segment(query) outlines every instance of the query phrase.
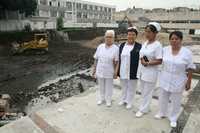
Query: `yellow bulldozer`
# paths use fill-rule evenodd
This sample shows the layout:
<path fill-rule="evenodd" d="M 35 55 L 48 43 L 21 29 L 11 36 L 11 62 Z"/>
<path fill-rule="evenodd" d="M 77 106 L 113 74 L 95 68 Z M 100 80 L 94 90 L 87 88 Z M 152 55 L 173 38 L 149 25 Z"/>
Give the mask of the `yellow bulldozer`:
<path fill-rule="evenodd" d="M 30 53 L 34 52 L 35 54 L 35 52 L 41 54 L 48 52 L 48 37 L 46 33 L 41 33 L 39 34 L 34 34 L 34 39 L 30 41 L 26 42 L 19 43 L 15 42 L 10 45 L 12 45 L 11 52 L 13 55 L 17 54 L 26 53 Z"/>

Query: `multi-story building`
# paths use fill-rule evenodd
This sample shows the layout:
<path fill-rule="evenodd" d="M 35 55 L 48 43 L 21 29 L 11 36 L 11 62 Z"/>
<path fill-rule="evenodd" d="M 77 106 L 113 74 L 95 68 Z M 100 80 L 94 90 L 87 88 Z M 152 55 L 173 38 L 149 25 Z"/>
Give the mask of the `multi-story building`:
<path fill-rule="evenodd" d="M 6 13 L 0 13 L 0 31 L 16 30 L 20 30 L 24 28 L 25 25 L 30 24 L 30 25 L 33 30 L 36 29 L 56 29 L 56 22 L 57 18 L 62 17 L 63 19 L 64 26 L 65 28 L 72 27 L 118 27 L 118 23 L 115 23 L 113 15 L 116 10 L 116 7 L 111 5 L 102 4 L 93 2 L 78 0 L 37 0 L 37 8 L 34 15 L 30 17 L 26 18 L 25 18 L 23 14 L 19 14 L 19 12 L 11 12 L 6 11 Z"/>
<path fill-rule="evenodd" d="M 53 19 L 54 18 L 62 17 L 65 23 L 71 23 L 69 22 L 78 23 L 113 23 L 113 13 L 114 13 L 116 9 L 115 6 L 113 6 L 102 4 L 91 2 L 79 0 L 38 0 L 38 7 L 36 12 L 35 17 L 44 17 Z"/>
<path fill-rule="evenodd" d="M 138 8 L 133 7 L 135 8 L 131 9 L 127 9 L 127 10 L 114 13 L 114 19 L 120 24 L 123 22 L 127 23 L 125 22 L 128 20 L 124 20 L 125 16 L 128 16 L 125 18 L 129 18 L 129 22 L 130 21 L 135 25 L 141 28 L 144 28 L 148 22 L 153 21 L 159 22 L 163 28 L 163 29 L 169 30 L 181 30 L 186 33 L 195 34 L 199 34 L 200 32 L 200 11 L 199 9 L 195 9 L 184 7 L 179 7 L 171 9 L 167 9 L 157 8 L 150 10 Z"/>

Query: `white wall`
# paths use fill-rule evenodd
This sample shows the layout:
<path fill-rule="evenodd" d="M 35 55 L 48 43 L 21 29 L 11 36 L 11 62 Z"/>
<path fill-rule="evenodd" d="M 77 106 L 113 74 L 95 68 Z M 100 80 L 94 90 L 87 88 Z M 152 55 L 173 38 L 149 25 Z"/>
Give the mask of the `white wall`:
<path fill-rule="evenodd" d="M 118 24 L 116 23 L 97 23 L 97 27 L 103 27 L 101 28 L 105 27 L 116 28 L 118 28 Z"/>
<path fill-rule="evenodd" d="M 84 28 L 88 28 L 93 27 L 93 24 L 91 23 L 73 23 L 65 22 L 64 24 L 64 28 L 80 28 L 78 27 Z"/>

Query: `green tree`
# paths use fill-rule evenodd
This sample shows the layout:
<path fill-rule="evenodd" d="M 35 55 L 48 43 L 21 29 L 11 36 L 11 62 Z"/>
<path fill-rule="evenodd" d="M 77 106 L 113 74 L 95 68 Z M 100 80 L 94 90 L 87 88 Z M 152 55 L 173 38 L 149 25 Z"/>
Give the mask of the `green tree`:
<path fill-rule="evenodd" d="M 57 19 L 57 30 L 62 30 L 63 28 L 63 19 L 64 18 L 60 17 L 58 18 Z"/>
<path fill-rule="evenodd" d="M 37 7 L 37 1 L 35 0 L 0 0 L 0 6 L 5 10 L 16 11 L 20 11 L 20 13 L 25 13 L 25 16 L 34 15 L 34 13 Z"/>

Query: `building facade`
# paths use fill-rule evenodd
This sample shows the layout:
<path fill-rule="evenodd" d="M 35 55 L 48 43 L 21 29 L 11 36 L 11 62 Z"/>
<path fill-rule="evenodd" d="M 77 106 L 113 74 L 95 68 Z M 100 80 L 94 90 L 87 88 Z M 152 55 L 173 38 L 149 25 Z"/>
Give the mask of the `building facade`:
<path fill-rule="evenodd" d="M 124 16 L 127 16 L 131 21 L 135 25 L 139 27 L 144 28 L 148 22 L 153 21 L 159 22 L 164 29 L 171 30 L 181 30 L 187 33 L 197 34 L 200 30 L 200 10 L 198 9 L 193 9 L 185 7 L 176 7 L 178 8 L 168 9 L 157 8 L 150 10 L 138 8 L 128 9 L 127 10 L 114 13 L 114 18 L 119 24 L 122 20 L 123 21 Z"/>
<path fill-rule="evenodd" d="M 113 13 L 114 13 L 116 9 L 115 6 L 110 6 L 108 5 L 91 2 L 84 1 L 80 0 L 38 0 L 38 7 L 35 16 L 38 17 L 56 18 L 61 17 L 64 19 L 64 22 L 84 23 L 113 23 Z"/>
<path fill-rule="evenodd" d="M 25 18 L 23 14 L 19 14 L 16 10 L 16 12 L 10 12 L 6 11 L 6 13 L 0 13 L 0 31 L 4 31 L 21 30 L 23 29 L 25 25 L 29 24 L 31 26 L 32 30 L 49 29 L 56 29 L 57 18 L 62 17 L 63 21 L 64 28 L 74 28 L 78 27 L 82 28 L 103 27 L 108 27 L 117 28 L 118 24 L 114 21 L 113 15 L 116 10 L 115 6 L 108 5 L 85 1 L 79 0 L 37 0 L 37 8 L 34 15 L 27 18 Z M 12 25 L 12 27 L 9 26 Z"/>

